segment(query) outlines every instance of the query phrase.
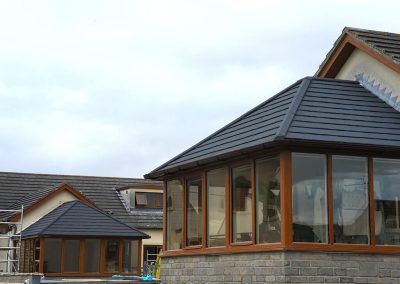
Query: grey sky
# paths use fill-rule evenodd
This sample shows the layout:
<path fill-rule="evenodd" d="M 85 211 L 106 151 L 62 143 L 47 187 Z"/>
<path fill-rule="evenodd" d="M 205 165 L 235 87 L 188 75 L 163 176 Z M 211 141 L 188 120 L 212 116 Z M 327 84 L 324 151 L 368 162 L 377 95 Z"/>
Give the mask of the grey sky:
<path fill-rule="evenodd" d="M 0 171 L 139 177 L 176 155 L 298 79 L 315 72 L 344 26 L 400 32 L 398 13 L 400 5 L 397 1 L 143 1 L 0 1 Z"/>

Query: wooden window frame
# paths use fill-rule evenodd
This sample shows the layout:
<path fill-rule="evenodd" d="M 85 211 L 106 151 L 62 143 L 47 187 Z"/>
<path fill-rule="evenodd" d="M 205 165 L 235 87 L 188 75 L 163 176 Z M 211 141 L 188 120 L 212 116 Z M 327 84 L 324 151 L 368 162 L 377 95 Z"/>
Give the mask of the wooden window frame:
<path fill-rule="evenodd" d="M 151 192 L 136 191 L 134 192 L 135 196 L 135 199 L 134 197 L 135 203 L 135 208 L 141 208 L 158 209 L 162 209 L 163 207 L 163 198 L 161 197 L 160 199 L 160 194 L 161 196 L 164 194 L 161 192 Z M 136 195 L 143 195 L 146 202 L 146 204 L 144 205 L 137 204 L 137 199 Z M 149 200 L 148 195 L 150 195 L 153 194 L 155 195 L 155 205 L 153 206 L 149 205 L 148 203 Z M 162 200 L 161 201 L 161 202 L 158 201 Z"/>
<path fill-rule="evenodd" d="M 393 156 L 389 154 L 385 155 L 380 152 L 343 150 L 338 148 L 328 149 L 300 147 L 291 147 L 274 151 L 264 151 L 244 159 L 231 162 L 220 163 L 211 167 L 203 167 L 195 172 L 197 176 L 201 175 L 203 179 L 203 212 L 202 221 L 203 239 L 202 246 L 196 247 L 187 247 L 177 250 L 166 250 L 166 229 L 164 234 L 163 256 L 171 256 L 231 253 L 286 250 L 291 251 L 313 251 L 336 252 L 373 253 L 400 253 L 400 246 L 390 245 L 376 245 L 375 229 L 373 175 L 373 158 L 389 158 L 400 159 L 400 155 Z M 346 244 L 334 243 L 332 167 L 332 155 L 366 157 L 368 162 L 368 183 L 370 239 L 370 244 Z M 328 243 L 294 243 L 292 237 L 292 155 L 294 153 L 322 154 L 326 155 L 326 163 L 328 226 Z M 255 160 L 263 158 L 276 156 L 280 157 L 280 185 L 281 243 L 256 243 L 255 180 Z M 232 168 L 248 164 L 252 164 L 252 221 L 252 242 L 232 243 Z M 210 170 L 225 168 L 225 209 L 226 241 L 225 246 L 211 247 L 206 246 L 207 223 L 206 174 Z M 171 176 L 168 180 L 181 180 L 183 187 L 187 177 L 192 176 L 193 172 L 183 173 L 179 175 Z M 166 194 L 164 194 L 164 229 L 166 224 Z M 186 235 L 186 214 L 184 210 L 183 215 L 183 231 Z M 181 240 L 185 241 L 184 234 Z"/>
<path fill-rule="evenodd" d="M 111 237 L 107 238 L 93 237 L 88 238 L 76 237 L 53 237 L 57 239 L 61 239 L 62 244 L 61 248 L 60 263 L 60 273 L 46 273 L 46 275 L 51 276 L 57 277 L 68 276 L 90 276 L 94 277 L 103 276 L 112 276 L 113 274 L 128 275 L 140 275 L 142 267 L 141 261 L 142 253 L 142 239 L 137 239 L 121 237 Z M 86 239 L 96 239 L 100 240 L 100 249 L 99 272 L 89 273 L 84 272 L 84 266 L 85 244 L 84 244 Z M 65 245 L 64 247 L 65 240 L 80 240 L 79 268 L 79 272 L 64 272 L 64 263 Z M 137 258 L 138 268 L 137 274 L 129 272 L 123 272 L 123 240 L 138 240 L 138 254 Z M 105 272 L 105 261 L 106 245 L 106 241 L 118 241 L 118 271 L 110 272 Z M 39 272 L 43 274 L 44 262 L 44 257 L 45 249 L 44 240 L 47 238 L 41 237 L 40 240 L 40 253 Z"/>

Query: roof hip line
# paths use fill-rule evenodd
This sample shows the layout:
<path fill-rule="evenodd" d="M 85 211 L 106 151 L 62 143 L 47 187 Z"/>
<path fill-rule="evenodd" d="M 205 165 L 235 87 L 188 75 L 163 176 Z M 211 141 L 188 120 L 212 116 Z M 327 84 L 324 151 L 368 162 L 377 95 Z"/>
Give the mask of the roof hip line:
<path fill-rule="evenodd" d="M 285 116 L 279 129 L 276 135 L 274 140 L 280 140 L 284 139 L 292 122 L 295 115 L 299 107 L 308 88 L 312 80 L 312 77 L 305 77 L 301 83 L 293 100 L 290 106 L 288 111 Z"/>
<path fill-rule="evenodd" d="M 43 232 L 43 231 L 51 226 L 57 221 L 61 218 L 61 216 L 71 209 L 75 204 L 76 203 L 71 202 L 71 204 L 66 204 L 66 208 L 51 222 L 44 227 L 39 233 Z M 22 237 L 24 237 L 22 233 L 23 231 L 27 229 L 31 226 L 35 224 L 37 222 L 35 222 L 28 227 L 21 231 Z M 57 206 L 56 208 L 49 212 L 48 214 L 52 212 L 58 208 Z M 69 203 L 68 201 L 67 203 Z M 68 205 L 70 206 L 67 206 Z"/>

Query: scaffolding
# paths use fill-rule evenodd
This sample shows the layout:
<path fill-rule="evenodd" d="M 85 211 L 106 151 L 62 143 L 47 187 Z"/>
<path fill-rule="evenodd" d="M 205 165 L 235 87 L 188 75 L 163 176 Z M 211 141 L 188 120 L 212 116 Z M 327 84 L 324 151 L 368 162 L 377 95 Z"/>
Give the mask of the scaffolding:
<path fill-rule="evenodd" d="M 6 210 L 0 209 L 0 213 L 11 214 L 20 214 L 19 220 L 14 222 L 10 221 L 0 221 L 0 264 L 6 264 L 5 272 L 19 272 L 20 268 L 21 250 L 20 250 L 22 234 L 23 214 L 24 209 L 22 204 L 21 209 L 16 210 L 12 210 L 8 209 Z"/>

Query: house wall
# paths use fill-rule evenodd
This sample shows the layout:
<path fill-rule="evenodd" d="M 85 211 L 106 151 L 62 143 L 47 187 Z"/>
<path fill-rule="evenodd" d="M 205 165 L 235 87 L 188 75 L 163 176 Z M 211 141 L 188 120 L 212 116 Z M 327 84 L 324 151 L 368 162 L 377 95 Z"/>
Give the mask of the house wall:
<path fill-rule="evenodd" d="M 268 283 L 400 283 L 400 260 L 399 255 L 341 253 L 319 252 L 288 252 L 270 252 L 215 255 L 189 256 L 163 257 L 161 263 L 161 277 L 162 283 L 251 283 L 255 284 Z"/>
<path fill-rule="evenodd" d="M 151 236 L 151 238 L 149 239 L 143 239 L 142 242 L 142 246 L 141 261 L 143 264 L 144 256 L 144 246 L 147 245 L 153 245 L 162 246 L 163 244 L 163 230 L 161 229 L 149 229 L 147 230 L 139 229 L 143 232 Z"/>
<path fill-rule="evenodd" d="M 23 219 L 23 229 L 25 229 L 56 208 L 66 202 L 72 201 L 77 199 L 74 195 L 67 191 L 62 191 L 59 193 L 31 211 L 26 214 L 24 214 Z"/>
<path fill-rule="evenodd" d="M 355 49 L 340 70 L 336 77 L 338 79 L 355 80 L 356 75 L 364 74 L 364 78 L 371 82 L 375 79 L 374 86 L 380 84 L 380 90 L 386 88 L 385 93 L 392 92 L 391 97 L 395 97 L 395 102 L 400 102 L 400 74 L 394 71 L 378 61 L 359 49 Z"/>

